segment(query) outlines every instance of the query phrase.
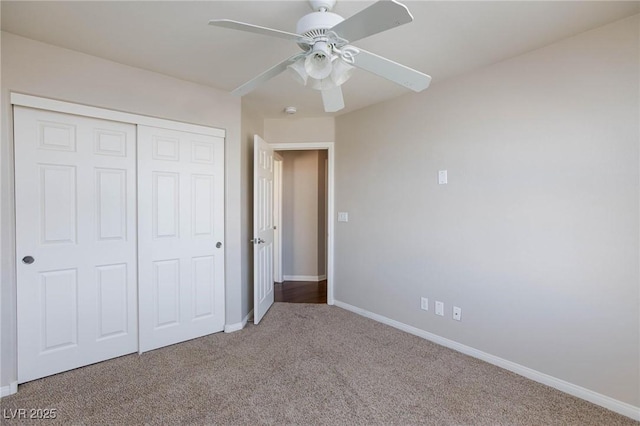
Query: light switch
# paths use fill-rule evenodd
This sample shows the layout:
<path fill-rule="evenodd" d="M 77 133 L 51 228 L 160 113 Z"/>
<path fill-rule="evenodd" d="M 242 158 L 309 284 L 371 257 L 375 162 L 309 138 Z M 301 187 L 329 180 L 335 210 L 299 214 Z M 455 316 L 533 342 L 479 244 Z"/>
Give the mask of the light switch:
<path fill-rule="evenodd" d="M 338 222 L 348 222 L 349 218 L 348 216 L 348 212 L 338 212 Z"/>
<path fill-rule="evenodd" d="M 447 170 L 440 170 L 438 173 L 438 183 L 442 185 L 442 184 L 446 184 L 448 183 Z"/>

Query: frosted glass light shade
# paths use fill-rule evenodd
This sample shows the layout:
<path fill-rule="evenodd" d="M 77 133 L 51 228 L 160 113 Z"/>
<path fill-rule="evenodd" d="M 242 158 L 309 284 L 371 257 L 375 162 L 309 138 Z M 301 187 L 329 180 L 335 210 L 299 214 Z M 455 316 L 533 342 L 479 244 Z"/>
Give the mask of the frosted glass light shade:
<path fill-rule="evenodd" d="M 319 91 L 332 89 L 337 87 L 332 78 L 328 77 L 323 79 L 319 79 L 309 78 L 308 82 L 308 86 L 313 89 Z"/>
<path fill-rule="evenodd" d="M 333 68 L 331 74 L 331 78 L 336 86 L 340 86 L 348 80 L 352 75 L 356 67 L 354 67 L 343 60 L 339 58 L 333 62 Z"/>
<path fill-rule="evenodd" d="M 293 63 L 287 66 L 287 71 L 288 69 L 290 75 L 299 83 L 304 86 L 307 84 L 307 80 L 308 76 L 305 67 L 305 58 L 300 58 Z"/>
<path fill-rule="evenodd" d="M 319 52 L 313 52 L 306 57 L 305 62 L 305 69 L 309 77 L 311 77 L 319 80 L 323 79 L 327 77 L 331 74 L 333 66 L 332 65 L 330 56 L 329 56 L 322 52 L 318 51 Z"/>

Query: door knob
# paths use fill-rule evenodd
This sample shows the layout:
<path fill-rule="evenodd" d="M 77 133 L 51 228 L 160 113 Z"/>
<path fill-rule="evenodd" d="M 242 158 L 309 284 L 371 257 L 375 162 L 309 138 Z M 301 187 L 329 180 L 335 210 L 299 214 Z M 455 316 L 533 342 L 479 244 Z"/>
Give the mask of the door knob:
<path fill-rule="evenodd" d="M 35 259 L 31 256 L 26 256 L 22 258 L 22 262 L 25 264 L 30 264 L 34 263 Z"/>
<path fill-rule="evenodd" d="M 217 242 L 216 244 L 216 248 L 220 248 L 222 247 L 222 243 L 221 242 Z"/>
<path fill-rule="evenodd" d="M 258 244 L 266 243 L 264 242 L 266 241 L 260 238 L 258 240 Z"/>

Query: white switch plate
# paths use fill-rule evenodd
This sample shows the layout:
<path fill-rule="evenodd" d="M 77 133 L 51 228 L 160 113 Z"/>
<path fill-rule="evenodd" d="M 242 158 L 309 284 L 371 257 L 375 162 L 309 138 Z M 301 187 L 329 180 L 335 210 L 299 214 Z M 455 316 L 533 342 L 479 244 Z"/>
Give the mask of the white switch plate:
<path fill-rule="evenodd" d="M 348 212 L 338 212 L 338 222 L 348 222 L 349 218 L 348 216 Z"/>
<path fill-rule="evenodd" d="M 459 307 L 454 306 L 453 309 L 453 319 L 459 321 L 461 321 L 461 308 Z"/>
<path fill-rule="evenodd" d="M 421 309 L 427 311 L 428 311 L 428 298 L 424 297 L 422 297 L 421 300 Z"/>
<path fill-rule="evenodd" d="M 435 301 L 435 314 L 440 316 L 444 316 L 444 303 L 440 301 Z"/>
<path fill-rule="evenodd" d="M 442 184 L 446 184 L 448 183 L 447 170 L 440 170 L 438 173 L 438 183 L 442 185 Z"/>

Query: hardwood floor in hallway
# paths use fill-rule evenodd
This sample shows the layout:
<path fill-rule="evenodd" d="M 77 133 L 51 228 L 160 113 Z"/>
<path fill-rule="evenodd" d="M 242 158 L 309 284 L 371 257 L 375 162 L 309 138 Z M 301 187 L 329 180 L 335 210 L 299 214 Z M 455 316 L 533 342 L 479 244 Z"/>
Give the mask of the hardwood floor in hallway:
<path fill-rule="evenodd" d="M 288 281 L 274 284 L 274 294 L 275 302 L 304 303 L 310 303 L 327 304 L 327 281 L 324 280 L 319 282 L 308 282 Z"/>

